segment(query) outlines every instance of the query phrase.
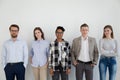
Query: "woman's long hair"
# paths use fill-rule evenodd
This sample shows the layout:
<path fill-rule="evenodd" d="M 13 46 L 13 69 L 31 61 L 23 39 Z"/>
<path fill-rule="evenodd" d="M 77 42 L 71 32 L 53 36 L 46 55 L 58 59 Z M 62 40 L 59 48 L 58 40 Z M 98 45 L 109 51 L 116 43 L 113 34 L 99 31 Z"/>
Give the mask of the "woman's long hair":
<path fill-rule="evenodd" d="M 40 27 L 35 27 L 33 32 L 34 36 L 34 39 L 37 40 L 37 37 L 35 35 L 35 31 L 38 30 L 42 33 L 41 37 L 44 41 L 45 40 L 43 31 L 42 30 Z"/>
<path fill-rule="evenodd" d="M 103 30 L 104 32 L 106 28 L 108 28 L 112 31 L 111 34 L 111 38 L 114 38 L 113 30 L 111 25 L 106 25 Z M 106 38 L 106 36 L 103 31 L 103 38 Z"/>

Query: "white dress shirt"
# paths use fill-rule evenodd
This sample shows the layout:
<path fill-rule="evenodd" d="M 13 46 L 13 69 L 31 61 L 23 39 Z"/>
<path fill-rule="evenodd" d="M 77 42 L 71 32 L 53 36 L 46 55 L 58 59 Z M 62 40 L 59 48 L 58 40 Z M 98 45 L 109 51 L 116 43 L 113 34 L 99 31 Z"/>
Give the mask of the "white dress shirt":
<path fill-rule="evenodd" d="M 62 53 L 62 42 L 59 42 L 58 46 L 59 50 L 59 56 L 58 60 L 61 61 Z"/>
<path fill-rule="evenodd" d="M 81 47 L 80 54 L 78 58 L 79 60 L 85 62 L 89 62 L 90 60 L 89 51 L 89 47 L 88 38 L 88 36 L 85 40 L 82 36 L 81 40 L 82 38 L 81 43 Z"/>
<path fill-rule="evenodd" d="M 24 63 L 24 67 L 26 67 L 28 63 L 28 48 L 26 43 L 22 40 L 18 39 L 15 41 L 14 41 L 11 39 L 7 40 L 3 45 L 2 54 L 2 61 L 3 67 L 5 67 L 7 63 L 12 63 L 23 62 Z"/>

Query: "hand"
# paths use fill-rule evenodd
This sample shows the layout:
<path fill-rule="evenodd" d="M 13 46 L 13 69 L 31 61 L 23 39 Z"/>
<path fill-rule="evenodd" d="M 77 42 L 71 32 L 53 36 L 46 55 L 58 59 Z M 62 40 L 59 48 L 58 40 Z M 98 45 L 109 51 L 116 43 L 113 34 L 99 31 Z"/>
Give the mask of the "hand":
<path fill-rule="evenodd" d="M 50 75 L 53 76 L 54 74 L 54 73 L 53 69 L 50 69 Z"/>
<path fill-rule="evenodd" d="M 94 67 L 95 65 L 96 64 L 92 63 L 91 66 Z"/>
<path fill-rule="evenodd" d="M 66 74 L 69 74 L 71 71 L 71 69 L 67 69 L 66 72 Z"/>
<path fill-rule="evenodd" d="M 76 61 L 74 61 L 73 64 L 75 66 L 79 63 Z"/>
<path fill-rule="evenodd" d="M 30 57 L 30 64 L 32 64 L 32 57 Z"/>

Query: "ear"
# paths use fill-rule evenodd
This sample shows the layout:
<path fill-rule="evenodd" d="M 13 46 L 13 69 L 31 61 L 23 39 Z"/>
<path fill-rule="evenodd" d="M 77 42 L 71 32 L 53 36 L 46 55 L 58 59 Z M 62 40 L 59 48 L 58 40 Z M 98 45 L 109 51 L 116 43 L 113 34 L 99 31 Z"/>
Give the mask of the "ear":
<path fill-rule="evenodd" d="M 80 33 L 82 31 L 80 27 Z"/>

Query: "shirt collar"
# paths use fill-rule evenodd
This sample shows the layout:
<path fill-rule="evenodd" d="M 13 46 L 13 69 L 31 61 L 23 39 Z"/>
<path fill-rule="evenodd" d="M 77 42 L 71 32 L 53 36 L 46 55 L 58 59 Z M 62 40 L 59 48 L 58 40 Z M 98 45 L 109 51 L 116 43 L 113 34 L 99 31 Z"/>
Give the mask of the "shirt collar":
<path fill-rule="evenodd" d="M 16 41 L 19 41 L 21 39 L 17 38 Z M 11 39 L 13 38 L 9 39 L 9 41 L 14 41 Z"/>
<path fill-rule="evenodd" d="M 83 40 L 88 40 L 88 36 L 85 38 L 87 39 L 83 38 L 83 36 L 80 38 Z"/>
<path fill-rule="evenodd" d="M 66 40 L 62 39 L 63 42 Z M 54 41 L 57 42 L 57 39 Z"/>
<path fill-rule="evenodd" d="M 44 40 L 42 39 L 41 40 L 37 40 L 35 41 L 40 42 Z"/>

